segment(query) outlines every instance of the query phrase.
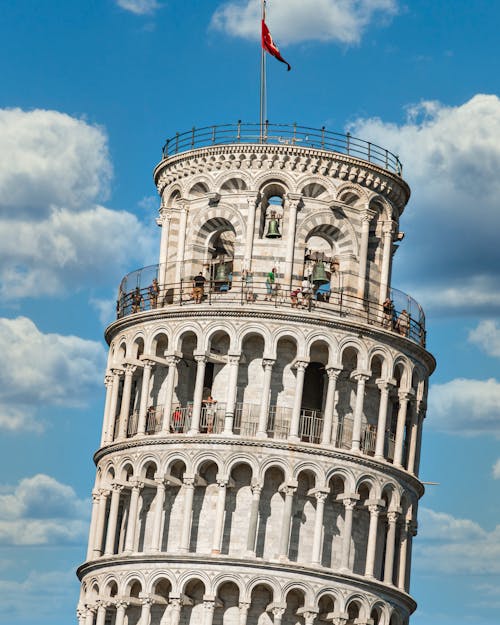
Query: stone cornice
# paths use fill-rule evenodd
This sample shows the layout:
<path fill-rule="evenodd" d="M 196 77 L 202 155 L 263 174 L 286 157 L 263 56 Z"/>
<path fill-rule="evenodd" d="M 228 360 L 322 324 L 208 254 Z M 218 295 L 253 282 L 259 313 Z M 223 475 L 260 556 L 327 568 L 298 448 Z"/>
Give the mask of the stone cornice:
<path fill-rule="evenodd" d="M 137 568 L 138 563 L 146 565 L 156 564 L 172 568 L 179 565 L 198 565 L 208 569 L 214 569 L 221 567 L 235 566 L 239 574 L 255 571 L 257 575 L 263 573 L 262 560 L 237 558 L 219 554 L 215 557 L 192 554 L 165 554 L 158 555 L 140 554 L 134 556 L 128 556 L 120 555 L 83 563 L 77 570 L 77 575 L 80 580 L 85 576 L 92 573 L 107 572 L 118 565 L 133 565 Z M 285 563 L 266 561 L 265 575 L 272 571 L 278 574 L 299 574 L 317 583 L 319 582 L 325 585 L 343 584 L 353 586 L 361 591 L 371 593 L 387 601 L 394 602 L 404 607 L 411 613 L 415 611 L 416 604 L 412 597 L 404 592 L 374 579 L 370 579 L 354 574 L 345 574 L 324 569 L 319 569 L 292 562 Z M 193 568 L 193 574 L 197 569 Z"/>
<path fill-rule="evenodd" d="M 287 145 L 264 144 L 229 144 L 198 148 L 174 155 L 160 162 L 153 172 L 154 181 L 161 195 L 166 186 L 184 178 L 187 174 L 191 174 L 198 164 L 203 165 L 204 171 L 220 171 L 221 167 L 232 168 L 237 172 L 242 169 L 262 174 L 262 169 L 254 169 L 246 164 L 249 156 L 266 156 L 266 170 L 274 169 L 284 171 L 317 174 L 358 184 L 386 197 L 402 212 L 410 197 L 410 188 L 400 176 L 370 162 L 365 160 L 335 152 L 313 148 Z M 224 157 L 230 153 L 235 160 L 229 161 Z"/>
<path fill-rule="evenodd" d="M 180 437 L 173 437 L 145 436 L 138 439 L 127 439 L 107 446 L 98 450 L 94 455 L 94 461 L 96 465 L 103 458 L 114 453 L 143 447 L 160 446 L 160 447 L 185 445 L 193 443 L 211 446 L 228 446 L 233 447 L 237 446 L 249 448 L 262 448 L 291 451 L 295 453 L 301 452 L 310 457 L 312 456 L 351 462 L 369 469 L 381 472 L 392 477 L 406 489 L 412 491 L 420 498 L 424 493 L 424 487 L 419 479 L 389 463 L 377 461 L 370 456 L 353 454 L 345 450 L 327 448 L 313 443 L 291 443 L 287 440 L 265 439 L 250 439 L 242 437 L 224 437 L 220 435 L 209 435 L 203 434 L 198 436 Z"/>
<path fill-rule="evenodd" d="M 105 339 L 109 345 L 114 336 L 127 329 L 147 322 L 159 320 L 180 320 L 206 317 L 212 319 L 216 317 L 234 319 L 240 319 L 245 318 L 297 323 L 317 328 L 318 322 L 325 328 L 343 330 L 349 332 L 355 331 L 357 335 L 369 337 L 382 343 L 394 345 L 404 353 L 420 361 L 426 366 L 429 376 L 434 371 L 436 364 L 435 358 L 424 348 L 409 339 L 375 326 L 344 318 L 333 318 L 330 314 L 313 311 L 308 311 L 307 315 L 291 310 L 287 311 L 276 308 L 272 312 L 263 308 L 259 311 L 257 305 L 251 309 L 231 308 L 226 305 L 218 310 L 215 304 L 206 306 L 202 304 L 190 310 L 185 307 L 180 307 L 172 311 L 173 305 L 166 308 L 145 311 L 119 319 L 111 323 L 105 330 Z"/>

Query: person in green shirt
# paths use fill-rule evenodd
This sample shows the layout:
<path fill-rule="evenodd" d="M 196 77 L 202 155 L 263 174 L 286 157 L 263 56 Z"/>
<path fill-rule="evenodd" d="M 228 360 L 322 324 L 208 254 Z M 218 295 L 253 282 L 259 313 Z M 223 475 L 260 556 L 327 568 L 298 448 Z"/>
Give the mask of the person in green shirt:
<path fill-rule="evenodd" d="M 265 300 L 267 300 L 271 297 L 273 290 L 275 282 L 276 270 L 276 268 L 274 268 L 267 274 L 266 279 L 266 295 Z"/>

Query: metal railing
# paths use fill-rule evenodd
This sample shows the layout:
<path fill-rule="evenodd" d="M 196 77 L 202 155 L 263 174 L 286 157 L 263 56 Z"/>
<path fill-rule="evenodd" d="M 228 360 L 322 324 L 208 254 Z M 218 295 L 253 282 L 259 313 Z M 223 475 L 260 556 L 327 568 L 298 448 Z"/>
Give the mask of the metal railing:
<path fill-rule="evenodd" d="M 397 155 L 378 145 L 351 135 L 329 131 L 324 127 L 319 129 L 293 124 L 271 124 L 266 121 L 264 125 L 253 123 L 243 123 L 239 121 L 235 124 L 228 124 L 216 125 L 199 128 L 193 127 L 190 131 L 179 133 L 165 141 L 162 151 L 162 156 L 164 160 L 176 154 L 197 148 L 207 147 L 216 145 L 253 144 L 271 144 L 297 146 L 325 150 L 355 157 L 377 165 L 400 176 L 402 175 L 402 164 Z"/>
<path fill-rule="evenodd" d="M 406 337 L 418 344 L 425 346 L 425 315 L 420 305 L 408 295 L 396 289 L 391 289 L 389 296 L 393 303 L 393 308 L 389 312 L 377 301 L 358 297 L 342 288 L 333 288 L 326 292 L 317 290 L 313 287 L 310 293 L 294 295 L 292 291 L 278 282 L 271 285 L 262 280 L 254 281 L 250 284 L 236 277 L 230 282 L 222 282 L 206 281 L 201 294 L 196 295 L 191 279 L 175 284 L 167 284 L 155 289 L 152 284 L 159 267 L 155 265 L 129 274 L 122 280 L 116 307 L 118 319 L 144 311 L 172 306 L 194 306 L 200 304 L 249 306 L 255 304 L 300 310 L 305 314 L 315 310 L 329 313 L 335 316 L 370 325 L 375 325 Z"/>

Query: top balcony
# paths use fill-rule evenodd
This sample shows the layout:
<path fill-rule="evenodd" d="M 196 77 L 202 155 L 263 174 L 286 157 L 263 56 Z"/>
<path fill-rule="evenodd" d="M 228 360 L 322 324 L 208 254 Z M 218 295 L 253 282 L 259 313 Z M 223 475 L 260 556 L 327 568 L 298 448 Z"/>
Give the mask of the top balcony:
<path fill-rule="evenodd" d="M 209 126 L 201 128 L 193 128 L 189 131 L 177 134 L 166 141 L 162 151 L 163 160 L 167 159 L 174 155 L 194 149 L 216 145 L 252 144 L 273 145 L 289 145 L 329 151 L 349 156 L 369 162 L 401 177 L 402 173 L 402 165 L 398 156 L 375 144 L 353 136 L 349 133 L 344 134 L 328 131 L 323 127 L 318 129 L 291 124 L 271 124 L 266 121 L 264 125 L 243 123 L 240 121 L 236 124 L 229 124 Z"/>
<path fill-rule="evenodd" d="M 253 280 L 249 281 L 231 274 L 225 282 L 207 280 L 200 291 L 192 281 L 187 279 L 175 284 L 158 285 L 159 265 L 153 265 L 129 273 L 121 280 L 116 307 L 118 319 L 146 311 L 158 309 L 193 307 L 201 304 L 217 307 L 262 307 L 266 309 L 291 309 L 308 316 L 315 312 L 324 313 L 345 320 L 376 326 L 409 339 L 425 348 L 425 315 L 421 306 L 410 296 L 396 289 L 389 289 L 391 304 L 390 308 L 368 298 L 359 298 L 343 288 L 334 288 L 324 284 L 318 287 L 311 283 L 308 293 L 298 284 L 290 290 L 278 280 L 272 285 L 264 281 Z"/>

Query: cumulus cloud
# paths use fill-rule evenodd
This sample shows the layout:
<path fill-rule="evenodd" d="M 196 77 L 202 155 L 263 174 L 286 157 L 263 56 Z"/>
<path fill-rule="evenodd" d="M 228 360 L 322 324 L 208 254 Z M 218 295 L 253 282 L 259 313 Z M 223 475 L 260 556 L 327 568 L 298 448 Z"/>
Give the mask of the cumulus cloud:
<path fill-rule="evenodd" d="M 425 572 L 440 573 L 450 575 L 463 575 L 500 574 L 500 525 L 489 532 L 472 520 L 455 518 L 452 515 L 424 508 L 419 511 L 419 534 L 414 546 L 415 562 L 416 568 Z"/>
<path fill-rule="evenodd" d="M 0 390 L 0 428 L 13 431 L 18 430 L 39 430 L 44 426 L 36 418 L 37 407 L 41 404 L 47 406 L 62 405 L 78 407 L 84 405 L 88 396 L 102 381 L 102 374 L 105 364 L 105 349 L 100 343 L 73 336 L 42 333 L 31 320 L 25 317 L 13 319 L 0 318 L 0 352 L 2 356 L 0 363 L 0 378 L 2 382 Z"/>
<path fill-rule="evenodd" d="M 151 14 L 161 7 L 161 4 L 155 0 L 116 0 L 117 5 L 123 9 L 138 15 L 142 15 Z"/>
<path fill-rule="evenodd" d="M 267 14 L 273 36 L 281 43 L 296 43 L 307 41 L 335 42 L 350 45 L 359 43 L 364 32 L 368 25 L 377 18 L 386 20 L 397 13 L 398 4 L 396 0 L 310 0 L 306 3 L 302 0 L 275 0 L 268 5 Z M 241 0 L 228 2 L 219 7 L 212 17 L 212 27 L 235 36 L 251 39 L 256 39 L 260 36 L 261 0 Z"/>
<path fill-rule="evenodd" d="M 130 269 L 130 263 L 147 264 L 153 261 L 152 253 L 155 249 L 152 226 L 146 228 L 132 213 L 107 209 L 96 202 L 108 194 L 112 168 L 109 159 L 106 135 L 102 128 L 58 112 L 45 110 L 25 111 L 18 109 L 0 110 L 0 266 L 0 295 L 3 301 L 15 299 L 72 293 L 82 288 L 116 284 L 125 269 Z"/>
<path fill-rule="evenodd" d="M 400 156 L 405 166 L 405 176 L 412 188 L 413 194 L 402 225 L 408 230 L 408 236 L 398 252 L 397 269 L 405 281 L 421 299 L 421 303 L 437 311 L 452 312 L 471 311 L 491 314 L 492 309 L 500 310 L 500 276 L 496 268 L 500 265 L 500 250 L 497 233 L 500 227 L 498 200 L 500 189 L 500 100 L 497 96 L 480 94 L 459 106 L 447 106 L 438 102 L 423 102 L 409 108 L 406 123 L 400 125 L 387 123 L 377 118 L 356 120 L 349 128 L 354 134 L 386 147 Z"/>
<path fill-rule="evenodd" d="M 500 458 L 499 458 L 494 465 L 492 471 L 494 479 L 500 479 Z"/>
<path fill-rule="evenodd" d="M 0 109 L 0 216 L 12 216 L 14 209 L 16 216 L 29 215 L 30 219 L 38 221 L 49 215 L 52 205 L 65 206 L 73 210 L 80 209 L 98 197 L 105 198 L 108 194 L 112 169 L 109 159 L 107 137 L 102 128 L 56 111 L 44 110 L 25 111 L 17 109 Z"/>
<path fill-rule="evenodd" d="M 70 486 L 61 483 L 47 475 L 39 474 L 29 478 L 22 479 L 15 487 L 4 486 L 0 495 L 0 545 L 42 545 L 68 543 L 78 543 L 85 539 L 88 529 L 88 520 L 90 505 L 88 501 L 80 500 Z"/>
<path fill-rule="evenodd" d="M 477 345 L 486 353 L 491 356 L 500 357 L 500 329 L 495 320 L 484 320 L 479 323 L 477 327 L 469 333 L 468 340 L 472 343 Z"/>
<path fill-rule="evenodd" d="M 500 436 L 500 384 L 496 379 L 480 380 L 458 378 L 446 383 L 432 385 L 429 394 L 429 426 L 441 431 L 465 436 L 486 435 Z"/>

